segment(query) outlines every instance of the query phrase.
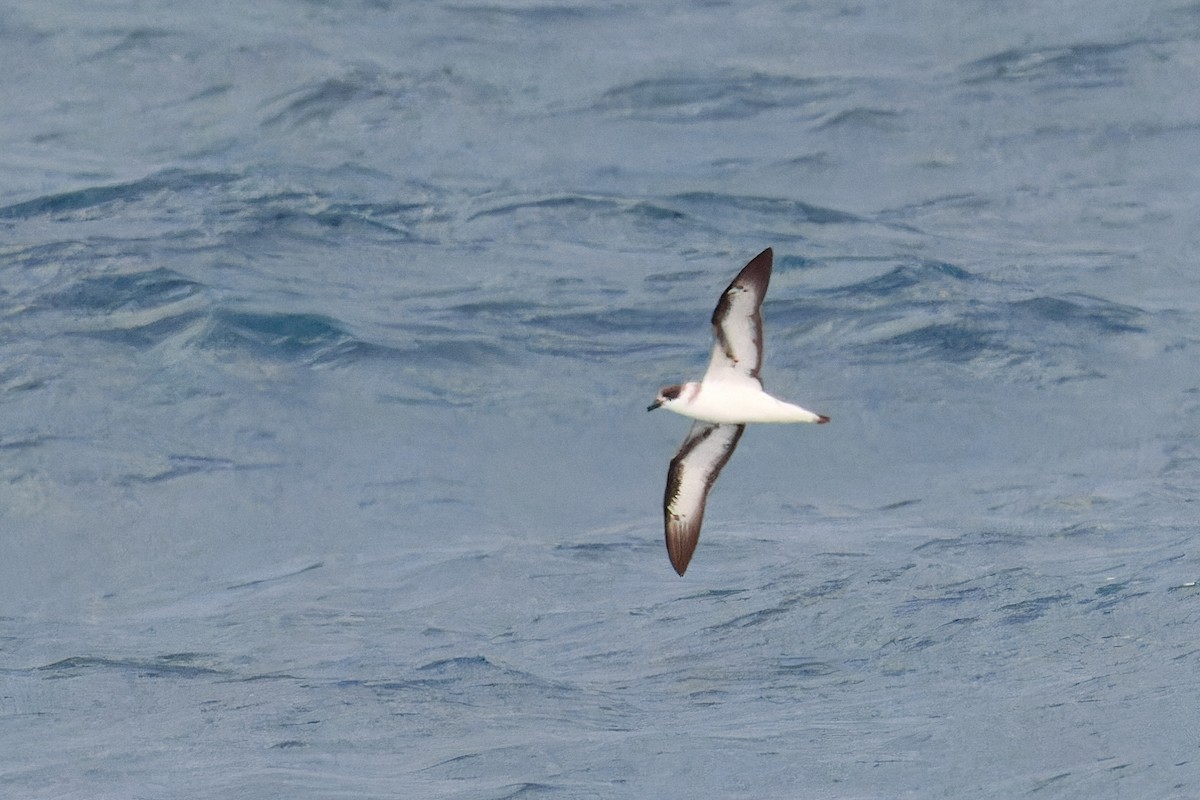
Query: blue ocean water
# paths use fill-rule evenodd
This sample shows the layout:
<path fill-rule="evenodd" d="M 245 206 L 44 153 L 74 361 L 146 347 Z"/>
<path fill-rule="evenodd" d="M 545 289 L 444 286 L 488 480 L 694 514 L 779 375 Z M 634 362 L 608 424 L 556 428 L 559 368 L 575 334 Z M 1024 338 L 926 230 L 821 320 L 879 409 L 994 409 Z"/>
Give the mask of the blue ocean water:
<path fill-rule="evenodd" d="M 1195 500 L 1200 482 L 1200 228 L 1200 5 L 1185 2 L 939 3 L 490 2 L 15 3 L 0 18 L 0 416 L 0 792 L 10 798 L 1067 798 L 1200 797 L 1200 551 Z M 834 418 L 830 426 L 751 427 L 712 494 L 700 546 L 683 580 L 668 565 L 661 532 L 662 482 L 688 421 L 643 410 L 660 385 L 700 376 L 710 348 L 708 314 L 733 273 L 765 246 L 777 252 L 766 316 L 766 388 Z"/>

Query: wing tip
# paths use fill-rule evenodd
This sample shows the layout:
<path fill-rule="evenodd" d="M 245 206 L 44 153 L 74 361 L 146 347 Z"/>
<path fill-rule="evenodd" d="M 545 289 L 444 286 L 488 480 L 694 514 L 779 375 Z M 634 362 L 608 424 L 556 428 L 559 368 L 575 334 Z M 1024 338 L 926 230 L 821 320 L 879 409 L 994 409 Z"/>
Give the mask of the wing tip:
<path fill-rule="evenodd" d="M 665 537 L 668 556 L 672 567 L 679 576 L 683 576 L 697 547 L 700 533 L 700 521 L 690 520 L 668 519 L 665 528 Z M 701 508 L 700 514 L 701 520 L 704 513 Z"/>
<path fill-rule="evenodd" d="M 773 248 L 767 247 L 748 262 L 739 275 L 739 277 L 749 277 L 753 275 L 757 276 L 763 273 L 769 278 L 773 265 Z"/>
<path fill-rule="evenodd" d="M 670 541 L 668 541 L 668 554 L 671 565 L 678 576 L 683 577 L 687 569 L 695 547 L 688 548 L 684 542 L 677 543 L 682 546 L 672 547 Z"/>

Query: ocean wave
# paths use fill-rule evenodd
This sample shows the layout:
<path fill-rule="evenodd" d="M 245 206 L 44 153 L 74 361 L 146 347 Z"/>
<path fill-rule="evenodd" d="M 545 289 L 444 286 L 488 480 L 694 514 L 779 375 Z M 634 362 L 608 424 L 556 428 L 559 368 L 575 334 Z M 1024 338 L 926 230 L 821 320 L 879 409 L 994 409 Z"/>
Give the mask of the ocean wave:
<path fill-rule="evenodd" d="M 620 241 L 628 244 L 643 243 L 647 246 L 663 237 L 679 238 L 694 224 L 683 212 L 651 199 L 577 194 L 553 194 L 548 196 L 516 197 L 493 203 L 468 213 L 456 227 L 453 235 L 466 240 L 489 244 L 513 241 L 551 241 L 565 239 L 580 244 L 599 245 L 605 242 Z"/>
<path fill-rule="evenodd" d="M 660 247 L 663 241 L 716 241 L 751 236 L 776 243 L 800 237 L 801 226 L 866 223 L 865 219 L 847 212 L 791 199 L 697 191 L 658 196 L 634 197 L 558 193 L 544 196 L 521 196 L 494 201 L 465 215 L 453 234 L 459 238 L 487 243 L 567 240 L 581 245 L 608 246 L 618 241 L 627 247 Z"/>
<path fill-rule="evenodd" d="M 149 270 L 82 276 L 69 280 L 65 286 L 47 291 L 27 307 L 26 312 L 53 314 L 59 321 L 58 327 L 64 332 L 108 339 L 134 345 L 157 342 L 183 331 L 203 313 L 210 301 L 204 285 L 170 269 L 155 268 Z"/>
<path fill-rule="evenodd" d="M 172 306 L 195 297 L 204 291 L 203 285 L 169 269 L 159 268 L 141 272 L 87 276 L 74 281 L 66 288 L 49 293 L 45 298 L 47 307 L 89 314 L 97 314 L 110 317 L 118 313 L 130 312 L 136 315 L 146 310 Z"/>
<path fill-rule="evenodd" d="M 796 360 L 790 351 L 818 347 L 828 358 L 849 363 L 880 364 L 902 362 L 925 362 L 964 366 L 970 364 L 1019 380 L 1054 381 L 1097 376 L 1095 348 L 1108 338 L 1141 334 L 1149 328 L 1149 313 L 1139 308 L 1080 293 L 1047 294 L 1021 297 L 1021 286 L 978 275 L 962 266 L 937 260 L 912 258 L 880 271 L 871 260 L 862 263 L 874 273 L 836 286 L 793 297 L 767 300 L 765 314 L 772 329 L 790 345 L 773 353 L 772 363 L 787 368 Z"/>
<path fill-rule="evenodd" d="M 21 220 L 50 217 L 60 221 L 89 218 L 99 209 L 121 203 L 137 203 L 164 192 L 172 193 L 207 190 L 236 180 L 236 176 L 227 173 L 170 169 L 133 181 L 88 187 L 42 196 L 0 207 L 0 219 Z"/>
<path fill-rule="evenodd" d="M 1127 57 L 1132 48 L 1144 46 L 1145 42 L 1134 41 L 1117 43 L 1089 43 L 1047 48 L 1020 48 L 1007 50 L 972 62 L 963 68 L 963 82 L 969 84 L 1028 82 L 1055 89 L 1086 89 L 1117 85 L 1124 81 L 1128 70 Z"/>
<path fill-rule="evenodd" d="M 929 301 L 921 308 L 906 300 L 860 315 L 846 344 L 855 362 L 878 363 L 901 361 L 928 361 L 956 364 L 976 363 L 1021 379 L 1056 380 L 1099 376 L 1091 351 L 1097 343 L 1096 336 L 1117 336 L 1141 332 L 1142 312 L 1112 303 L 1095 300 L 1090 307 L 1063 297 L 1048 296 L 1023 300 L 969 300 L 950 305 Z M 838 315 L 826 310 L 821 317 L 828 320 Z M 1027 368 L 1013 372 L 1013 368 L 1022 364 Z"/>
<path fill-rule="evenodd" d="M 219 678 L 230 677 L 231 673 L 195 662 L 205 657 L 199 653 L 178 653 L 149 658 L 117 658 L 94 656 L 72 656 L 35 668 L 39 671 L 59 673 L 62 677 L 74 677 L 90 671 L 112 671 L 122 673 L 131 673 L 138 678 L 167 677 L 172 678 Z"/>
<path fill-rule="evenodd" d="M 754 221 L 761 225 L 783 222 L 788 224 L 803 223 L 836 225 L 864 222 L 863 218 L 853 214 L 788 198 L 703 192 L 690 192 L 669 196 L 666 201 L 689 212 L 701 219 L 715 215 L 726 217 L 731 214 L 737 214 L 736 221 Z"/>
<path fill-rule="evenodd" d="M 708 74 L 692 74 L 647 78 L 606 90 L 592 109 L 604 113 L 671 122 L 715 121 L 744 118 L 773 109 L 784 107 L 794 109 L 811 107 L 842 95 L 848 90 L 841 79 L 804 78 L 731 69 Z"/>
<path fill-rule="evenodd" d="M 145 242 L 158 238 L 188 252 L 216 247 L 253 250 L 255 246 L 285 238 L 293 242 L 333 242 L 348 236 L 393 243 L 408 243 L 430 238 L 421 226 L 439 223 L 439 209 L 430 203 L 428 187 L 404 187 L 403 194 L 420 196 L 419 200 L 397 198 L 394 184 L 389 195 L 376 200 L 340 196 L 335 192 L 304 189 L 304 178 L 263 177 L 250 172 L 221 172 L 169 169 L 132 181 L 83 187 L 70 191 L 46 195 L 0 207 L 0 219 L 15 226 L 47 219 L 60 227 L 61 241 L 37 246 L 54 250 L 102 247 L 117 256 L 143 253 Z M 334 177 L 350 183 L 366 180 L 353 169 L 344 169 Z M 39 253 L 22 252 L 24 259 L 37 261 Z M 81 256 L 97 254 L 93 248 Z"/>
<path fill-rule="evenodd" d="M 818 126 L 819 130 L 841 129 L 846 130 L 862 129 L 894 133 L 904 130 L 901 120 L 902 116 L 899 112 L 889 109 L 869 107 L 858 107 L 836 111 L 826 117 Z"/>
<path fill-rule="evenodd" d="M 300 129 L 329 123 L 336 117 L 351 116 L 370 129 L 381 129 L 394 123 L 395 117 L 448 102 L 478 105 L 499 101 L 505 94 L 500 88 L 481 81 L 468 79 L 450 69 L 414 73 L 387 71 L 371 65 L 358 65 L 339 74 L 308 81 L 268 100 L 262 105 L 265 116 L 261 123 L 264 128 Z"/>
<path fill-rule="evenodd" d="M 45 323 L 47 329 L 112 341 L 133 347 L 152 347 L 166 342 L 224 358 L 232 355 L 253 360 L 288 362 L 305 365 L 325 365 L 346 363 L 367 358 L 394 358 L 400 352 L 392 347 L 365 341 L 351 334 L 344 323 L 325 315 L 301 312 L 247 310 L 221 303 L 207 285 L 165 267 L 140 271 L 81 276 L 45 291 L 24 309 L 24 314 L 53 314 L 56 321 Z"/>
<path fill-rule="evenodd" d="M 1145 332 L 1147 313 L 1138 308 L 1079 293 L 1070 293 L 1057 296 L 1045 296 L 1015 301 L 1007 305 L 1015 318 L 1027 317 L 1037 321 L 1084 329 L 1090 329 L 1099 334 L 1116 334 Z"/>
<path fill-rule="evenodd" d="M 202 323 L 199 331 L 191 334 L 192 343 L 199 349 L 221 355 L 237 354 L 255 360 L 273 360 L 310 365 L 328 365 L 344 363 L 389 352 L 389 348 L 364 342 L 351 335 L 337 320 L 318 314 L 264 311 L 260 312 L 216 308 Z"/>
<path fill-rule="evenodd" d="M 329 241 L 332 236 L 342 237 L 351 236 L 378 238 L 395 243 L 413 242 L 421 239 L 414 228 L 425 207 L 402 203 L 372 204 L 360 203 L 354 204 L 332 203 L 320 198 L 265 196 L 248 201 L 237 217 L 242 231 L 237 237 L 241 242 L 277 241 L 281 236 L 290 240 Z"/>
<path fill-rule="evenodd" d="M 953 288 L 957 294 L 961 284 L 974 280 L 974 276 L 964 268 L 946 262 L 924 259 L 913 259 L 905 263 L 901 263 L 885 273 L 831 290 L 827 293 L 852 298 L 889 298 L 894 300 L 902 295 L 907 297 L 918 296 L 944 298 L 947 290 Z"/>
<path fill-rule="evenodd" d="M 624 12 L 634 7 L 623 3 L 604 3 L 589 5 L 583 3 L 569 4 L 535 2 L 530 4 L 509 2 L 454 3 L 451 7 L 456 13 L 466 16 L 483 18 L 488 21 L 504 19 L 521 24 L 538 23 L 552 24 L 582 20 L 589 20 Z"/>

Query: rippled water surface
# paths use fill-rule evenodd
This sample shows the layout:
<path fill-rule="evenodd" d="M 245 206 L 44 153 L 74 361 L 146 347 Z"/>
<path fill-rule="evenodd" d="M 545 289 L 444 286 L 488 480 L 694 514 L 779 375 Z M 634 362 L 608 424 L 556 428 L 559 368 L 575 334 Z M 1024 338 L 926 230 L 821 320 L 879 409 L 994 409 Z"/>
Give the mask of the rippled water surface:
<path fill-rule="evenodd" d="M 1197 490 L 1200 485 L 1200 228 L 1200 6 L 1187 3 L 705 3 L 23 3 L 0 20 L 0 153 L 0 786 L 20 798 L 935 798 L 1200 797 L 1200 607 Z M 766 245 L 777 253 L 766 315 L 766 388 L 834 418 L 830 426 L 751 427 L 711 496 L 702 541 L 685 579 L 670 570 L 661 536 L 662 481 L 688 421 L 643 410 L 659 386 L 703 374 L 712 306 L 736 270 Z"/>

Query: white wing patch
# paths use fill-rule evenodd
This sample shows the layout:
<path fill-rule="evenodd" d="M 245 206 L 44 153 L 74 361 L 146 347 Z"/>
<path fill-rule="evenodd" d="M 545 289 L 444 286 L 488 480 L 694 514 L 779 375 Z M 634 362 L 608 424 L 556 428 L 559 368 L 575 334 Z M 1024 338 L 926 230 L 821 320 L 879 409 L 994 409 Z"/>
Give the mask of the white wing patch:
<path fill-rule="evenodd" d="M 707 496 L 722 469 L 732 454 L 744 430 L 744 425 L 717 424 L 699 421 L 694 423 L 678 452 L 670 464 L 664 501 L 664 515 L 666 543 L 670 560 L 677 573 L 683 576 L 698 542 Z"/>
<path fill-rule="evenodd" d="M 773 252 L 769 247 L 749 262 L 732 282 L 722 295 L 713 313 L 712 321 L 715 342 L 709 365 L 703 380 L 732 381 L 751 379 L 761 387 L 759 376 L 762 363 L 762 322 L 760 309 L 768 287 L 772 268 Z"/>

